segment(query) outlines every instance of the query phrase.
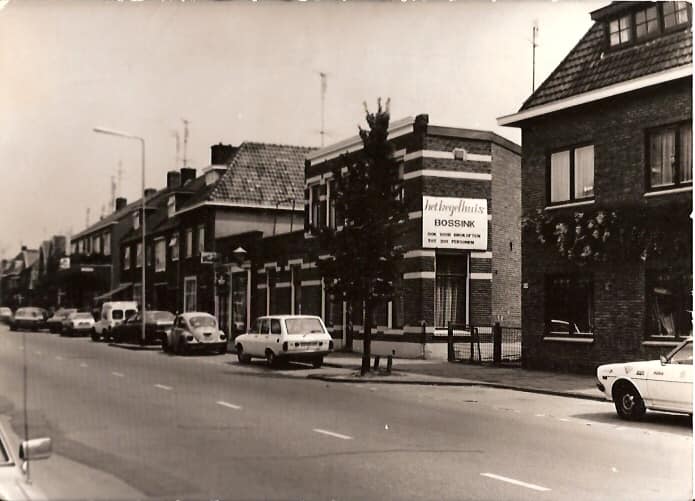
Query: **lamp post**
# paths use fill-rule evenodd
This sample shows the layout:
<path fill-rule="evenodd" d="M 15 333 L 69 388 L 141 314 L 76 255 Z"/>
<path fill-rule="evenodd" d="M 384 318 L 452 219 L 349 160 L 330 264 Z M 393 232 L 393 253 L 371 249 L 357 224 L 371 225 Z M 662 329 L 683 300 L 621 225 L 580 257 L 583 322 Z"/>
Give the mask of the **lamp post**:
<path fill-rule="evenodd" d="M 92 130 L 97 133 L 115 136 L 139 141 L 141 146 L 141 211 L 142 209 L 141 218 L 142 239 L 141 260 L 142 278 L 141 289 L 141 331 L 142 341 L 145 342 L 146 338 L 146 324 L 145 320 L 146 308 L 146 268 L 147 264 L 146 253 L 146 238 L 145 195 L 145 142 L 144 138 L 130 134 L 100 127 L 96 127 Z"/>

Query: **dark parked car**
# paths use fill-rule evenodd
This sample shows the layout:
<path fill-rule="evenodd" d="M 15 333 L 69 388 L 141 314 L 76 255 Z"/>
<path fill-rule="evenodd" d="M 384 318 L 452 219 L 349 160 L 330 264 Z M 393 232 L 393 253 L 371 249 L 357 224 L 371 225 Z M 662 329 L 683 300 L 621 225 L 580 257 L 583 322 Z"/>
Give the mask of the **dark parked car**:
<path fill-rule="evenodd" d="M 42 308 L 34 307 L 23 307 L 16 310 L 9 329 L 14 330 L 25 329 L 38 331 L 46 327 L 46 321 L 48 316 L 48 312 Z"/>
<path fill-rule="evenodd" d="M 3 323 L 10 324 L 13 317 L 13 315 L 12 310 L 8 307 L 0 307 L 0 323 Z"/>
<path fill-rule="evenodd" d="M 63 325 L 63 321 L 67 319 L 70 314 L 76 312 L 78 309 L 68 308 L 60 308 L 46 321 L 46 325 L 51 333 L 61 333 Z"/>
<path fill-rule="evenodd" d="M 130 343 L 144 345 L 159 344 L 166 341 L 167 337 L 173 326 L 175 317 L 172 313 L 165 311 L 152 310 L 145 313 L 145 339 L 142 338 L 142 317 L 140 312 L 132 316 L 122 323 L 113 327 L 112 332 L 112 336 L 115 343 Z"/>

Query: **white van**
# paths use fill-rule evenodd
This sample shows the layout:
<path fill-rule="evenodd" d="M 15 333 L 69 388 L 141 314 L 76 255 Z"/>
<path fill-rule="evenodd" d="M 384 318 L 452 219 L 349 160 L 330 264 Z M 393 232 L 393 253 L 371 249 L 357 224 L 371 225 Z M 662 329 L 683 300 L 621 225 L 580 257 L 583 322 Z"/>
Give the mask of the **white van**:
<path fill-rule="evenodd" d="M 310 362 L 315 369 L 321 367 L 324 356 L 331 352 L 334 344 L 321 318 L 317 316 L 295 315 L 272 315 L 258 318 L 255 326 L 249 333 L 238 336 L 235 340 L 235 346 L 240 363 L 248 363 L 252 357 L 265 358 L 269 366 L 274 366 L 281 360 L 292 360 Z"/>
<path fill-rule="evenodd" d="M 117 301 L 113 302 L 107 302 L 103 303 L 100 316 L 95 325 L 91 340 L 96 341 L 103 339 L 107 341 L 111 339 L 111 332 L 114 326 L 120 324 L 133 315 L 137 313 L 138 309 L 138 304 L 134 301 Z"/>

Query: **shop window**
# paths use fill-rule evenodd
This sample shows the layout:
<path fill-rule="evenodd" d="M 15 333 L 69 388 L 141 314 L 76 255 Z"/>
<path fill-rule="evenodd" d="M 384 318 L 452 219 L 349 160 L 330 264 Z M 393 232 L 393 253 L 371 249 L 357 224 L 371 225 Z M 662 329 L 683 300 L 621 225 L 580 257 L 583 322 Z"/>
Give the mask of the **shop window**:
<path fill-rule="evenodd" d="M 247 271 L 232 274 L 232 321 L 233 331 L 236 335 L 246 331 L 247 321 Z"/>
<path fill-rule="evenodd" d="M 592 198 L 594 194 L 594 145 L 583 146 L 555 152 L 550 155 L 549 184 L 549 200 L 551 204 Z"/>
<path fill-rule="evenodd" d="M 435 289 L 434 307 L 435 311 L 435 327 L 443 328 L 447 327 L 449 322 L 462 324 L 466 322 L 467 257 L 460 254 L 438 254 L 436 258 Z"/>
<path fill-rule="evenodd" d="M 197 289 L 197 284 L 196 277 L 186 277 L 184 280 L 184 311 L 187 312 L 196 311 L 197 305 L 197 299 L 196 295 Z"/>
<path fill-rule="evenodd" d="M 591 275 L 564 275 L 547 277 L 545 294 L 546 300 L 546 332 L 550 335 L 593 335 L 594 327 L 594 305 L 593 282 Z"/>
<path fill-rule="evenodd" d="M 691 316 L 692 302 L 692 272 L 681 270 L 676 272 L 656 271 L 649 272 L 646 277 L 647 285 L 647 337 L 658 337 L 678 339 L 692 335 L 692 320 Z"/>
<path fill-rule="evenodd" d="M 692 127 L 690 123 L 684 123 L 652 130 L 648 132 L 648 163 L 649 183 L 651 188 L 657 188 L 672 187 L 687 183 L 692 184 Z"/>
<path fill-rule="evenodd" d="M 291 307 L 292 314 L 302 314 L 302 296 L 301 275 L 302 277 L 301 269 L 301 265 L 291 265 L 291 293 L 292 297 L 291 302 L 292 302 Z"/>

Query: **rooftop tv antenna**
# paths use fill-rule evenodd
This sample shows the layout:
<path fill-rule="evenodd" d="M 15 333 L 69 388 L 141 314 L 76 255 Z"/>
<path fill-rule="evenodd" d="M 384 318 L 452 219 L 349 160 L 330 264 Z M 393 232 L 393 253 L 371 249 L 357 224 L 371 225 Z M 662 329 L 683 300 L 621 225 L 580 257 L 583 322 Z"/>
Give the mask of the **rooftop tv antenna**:
<path fill-rule="evenodd" d="M 118 179 L 118 183 L 117 192 L 118 196 L 122 196 L 122 177 L 123 173 L 122 162 L 123 161 L 119 160 L 117 172 Z"/>
<path fill-rule="evenodd" d="M 538 20 L 534 20 L 532 30 L 532 94 L 535 90 L 535 65 L 536 65 L 535 61 L 536 49 L 538 46 L 537 40 L 539 28 L 538 25 Z"/>
<path fill-rule="evenodd" d="M 89 226 L 90 218 L 90 208 L 87 208 L 86 211 L 86 224 L 87 228 Z"/>
<path fill-rule="evenodd" d="M 188 132 L 188 130 L 189 120 L 185 119 L 181 119 L 184 125 L 184 129 L 183 152 L 183 167 L 186 167 L 188 161 L 187 154 Z"/>
<path fill-rule="evenodd" d="M 180 154 L 181 144 L 179 132 L 176 130 L 172 130 L 171 135 L 175 137 L 176 143 L 176 148 L 175 165 L 178 169 L 178 165 L 180 158 Z M 185 168 L 185 165 L 181 166 Z"/>
<path fill-rule="evenodd" d="M 111 194 L 110 202 L 111 210 L 115 210 L 115 201 L 117 188 L 116 183 L 115 176 L 111 176 L 110 182 L 111 182 L 110 190 Z"/>
<path fill-rule="evenodd" d="M 321 141 L 321 147 L 323 147 L 325 142 L 325 99 L 327 88 L 327 73 L 323 72 L 318 72 L 321 80 L 321 127 L 320 131 Z"/>

